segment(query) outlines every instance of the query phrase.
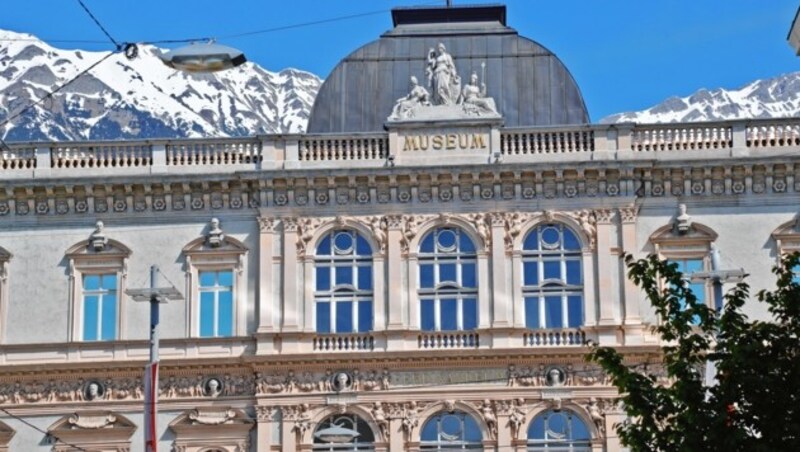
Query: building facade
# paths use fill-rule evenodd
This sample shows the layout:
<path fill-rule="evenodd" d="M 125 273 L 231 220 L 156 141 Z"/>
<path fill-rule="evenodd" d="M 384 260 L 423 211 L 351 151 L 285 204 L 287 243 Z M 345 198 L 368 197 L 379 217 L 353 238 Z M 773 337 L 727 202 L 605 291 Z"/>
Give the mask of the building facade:
<path fill-rule="evenodd" d="M 710 270 L 709 250 L 718 248 L 724 268 L 744 268 L 754 289 L 772 287 L 771 268 L 784 252 L 800 250 L 800 121 L 795 119 L 686 124 L 591 124 L 578 87 L 556 55 L 507 26 L 504 7 L 395 9 L 393 29 L 343 59 L 321 88 L 306 134 L 224 139 L 15 144 L 2 153 L 0 179 L 0 451 L 143 451 L 143 369 L 148 358 L 149 306 L 134 302 L 125 291 L 148 286 L 150 265 L 159 266 L 159 286 L 176 286 L 184 299 L 162 305 L 158 435 L 160 449 L 187 452 L 235 451 L 622 450 L 613 427 L 624 420 L 614 389 L 598 368 L 584 361 L 587 339 L 619 348 L 630 362 L 659 377 L 659 339 L 650 333 L 655 317 L 642 294 L 625 276 L 622 252 L 673 259 L 687 272 Z M 697 282 L 695 289 L 712 306 L 710 287 Z M 764 308 L 752 302 L 747 314 L 764 318 Z"/>

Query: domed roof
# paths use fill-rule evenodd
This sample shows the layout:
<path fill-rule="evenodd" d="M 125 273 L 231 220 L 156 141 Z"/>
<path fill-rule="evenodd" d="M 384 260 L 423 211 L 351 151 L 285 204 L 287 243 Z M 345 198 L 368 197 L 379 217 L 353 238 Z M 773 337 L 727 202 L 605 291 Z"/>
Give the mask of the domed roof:
<path fill-rule="evenodd" d="M 392 10 L 394 27 L 378 39 L 358 49 L 339 62 L 320 88 L 310 115 L 308 133 L 349 133 L 382 131 L 396 100 L 408 93 L 410 76 L 416 76 L 422 86 L 427 86 L 426 61 L 429 50 L 443 43 L 453 59 L 459 76 L 465 80 L 475 71 L 487 85 L 487 95 L 493 97 L 506 127 L 587 124 L 589 117 L 580 90 L 564 64 L 551 52 L 536 42 L 521 36 L 505 24 L 505 6 L 405 8 Z"/>

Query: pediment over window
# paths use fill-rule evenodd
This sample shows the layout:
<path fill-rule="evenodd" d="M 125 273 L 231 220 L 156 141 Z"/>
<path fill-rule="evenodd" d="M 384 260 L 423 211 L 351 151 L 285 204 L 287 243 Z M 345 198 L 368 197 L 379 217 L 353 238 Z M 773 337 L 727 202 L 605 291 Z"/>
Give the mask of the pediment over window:
<path fill-rule="evenodd" d="M 0 421 L 0 452 L 4 452 L 8 451 L 9 444 L 11 440 L 15 434 L 15 430 L 10 427 L 6 424 Z"/>
<path fill-rule="evenodd" d="M 62 440 L 54 446 L 54 452 L 70 452 L 74 450 L 73 445 L 86 450 L 111 451 L 125 451 L 130 450 L 131 437 L 137 428 L 135 424 L 122 415 L 112 412 L 95 412 L 82 412 L 62 417 L 48 428 L 48 433 Z"/>
<path fill-rule="evenodd" d="M 249 249 L 239 240 L 226 236 L 221 240 L 219 246 L 210 246 L 207 236 L 201 236 L 188 243 L 183 249 L 183 253 L 187 255 L 200 254 L 245 254 Z"/>
<path fill-rule="evenodd" d="M 800 251 L 800 217 L 796 217 L 778 227 L 772 234 L 773 239 L 776 241 L 778 249 L 781 254 Z"/>
<path fill-rule="evenodd" d="M 203 407 L 184 412 L 169 424 L 169 428 L 175 433 L 174 449 L 189 452 L 205 451 L 210 447 L 223 451 L 231 452 L 248 449 L 250 431 L 254 425 L 253 421 L 243 410 L 226 407 Z"/>
<path fill-rule="evenodd" d="M 0 262 L 5 262 L 11 259 L 13 256 L 11 253 L 2 247 L 0 247 Z"/>
<path fill-rule="evenodd" d="M 660 228 L 651 235 L 649 241 L 658 246 L 666 246 L 682 244 L 703 244 L 707 246 L 718 238 L 718 234 L 709 227 L 693 221 L 686 231 L 681 233 L 675 225 L 671 223 Z"/>
<path fill-rule="evenodd" d="M 133 253 L 129 248 L 120 242 L 112 239 L 108 239 L 102 251 L 96 251 L 91 245 L 91 238 L 77 243 L 69 248 L 65 253 L 67 257 L 72 259 L 77 258 L 91 258 L 95 257 L 102 258 L 111 258 L 115 257 L 120 258 L 127 258 Z"/>

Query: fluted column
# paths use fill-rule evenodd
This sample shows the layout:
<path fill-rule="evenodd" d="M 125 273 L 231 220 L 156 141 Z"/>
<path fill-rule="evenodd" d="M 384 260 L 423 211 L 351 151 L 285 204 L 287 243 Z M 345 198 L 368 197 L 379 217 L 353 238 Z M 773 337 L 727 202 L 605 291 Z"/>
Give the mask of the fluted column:
<path fill-rule="evenodd" d="M 258 323 L 257 332 L 270 332 L 275 331 L 277 315 L 276 309 L 274 259 L 275 234 L 277 222 L 274 218 L 269 218 L 259 217 L 258 220 L 260 233 L 259 236 L 259 267 L 258 290 Z"/>
<path fill-rule="evenodd" d="M 624 325 L 638 325 L 642 322 L 639 303 L 640 291 L 632 281 L 627 276 L 627 267 L 622 275 L 624 291 Z M 635 252 L 637 248 L 636 224 L 638 209 L 639 208 L 634 206 L 619 209 L 621 221 L 621 245 L 623 250 L 627 252 Z"/>
<path fill-rule="evenodd" d="M 508 283 L 508 260 L 506 238 L 506 224 L 505 215 L 499 213 L 495 213 L 490 216 L 491 232 L 491 248 L 492 288 L 493 316 L 492 326 L 496 328 L 504 328 L 512 325 L 512 295 Z"/>
<path fill-rule="evenodd" d="M 283 256 L 282 277 L 283 284 L 282 309 L 282 321 L 281 325 L 283 331 L 298 331 L 300 328 L 300 307 L 301 295 L 298 274 L 301 270 L 298 260 L 297 246 L 298 242 L 299 223 L 296 218 L 287 218 L 282 220 L 283 226 L 283 235 L 282 252 Z"/>
<path fill-rule="evenodd" d="M 386 216 L 387 232 L 386 255 L 386 272 L 387 278 L 386 282 L 387 326 L 387 330 L 401 330 L 406 329 L 403 313 L 404 307 L 403 299 L 402 268 L 403 264 L 401 244 L 403 238 L 402 234 L 403 222 L 402 216 L 398 215 Z"/>
<path fill-rule="evenodd" d="M 617 260 L 612 260 L 611 249 L 611 235 L 613 227 L 612 223 L 615 212 L 610 209 L 595 209 L 597 233 L 597 273 L 598 279 L 597 284 L 599 292 L 599 325 L 614 325 L 616 322 L 614 318 L 614 304 L 617 298 L 614 294 L 614 286 L 612 276 L 612 265 L 618 265 Z"/>

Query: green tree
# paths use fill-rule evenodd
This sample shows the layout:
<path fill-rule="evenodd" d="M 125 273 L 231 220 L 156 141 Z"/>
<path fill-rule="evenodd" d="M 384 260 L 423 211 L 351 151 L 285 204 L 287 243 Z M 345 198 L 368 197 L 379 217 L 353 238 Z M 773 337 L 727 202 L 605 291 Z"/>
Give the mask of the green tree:
<path fill-rule="evenodd" d="M 742 281 L 724 295 L 724 307 L 720 313 L 698 301 L 675 266 L 654 256 L 638 260 L 629 255 L 625 256 L 629 276 L 644 292 L 655 310 L 658 321 L 654 329 L 664 342 L 661 355 L 663 370 L 671 383 L 663 385 L 645 368 L 629 365 L 615 348 L 592 345 L 586 360 L 598 363 L 619 391 L 628 420 L 615 428 L 623 444 L 636 451 L 800 451 L 800 288 L 792 269 L 797 269 L 800 257 L 796 254 L 786 257 L 773 271 L 777 278 L 775 291 L 759 291 L 756 300 L 767 305 L 771 318 L 766 321 L 751 320 L 741 311 L 745 302 L 751 302 L 748 284 Z M 706 364 L 710 362 L 717 367 L 716 381 L 709 385 L 705 383 Z"/>

